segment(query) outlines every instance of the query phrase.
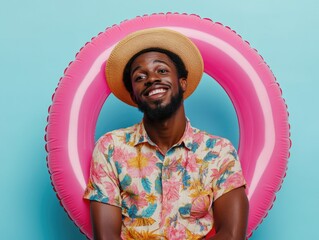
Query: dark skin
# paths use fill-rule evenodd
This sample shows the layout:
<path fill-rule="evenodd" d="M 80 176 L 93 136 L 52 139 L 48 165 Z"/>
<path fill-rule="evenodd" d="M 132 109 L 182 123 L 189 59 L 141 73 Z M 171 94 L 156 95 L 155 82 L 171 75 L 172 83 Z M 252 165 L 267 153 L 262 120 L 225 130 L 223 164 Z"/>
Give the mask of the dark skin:
<path fill-rule="evenodd" d="M 137 57 L 134 61 L 131 67 L 131 76 L 133 91 L 130 96 L 137 104 L 140 100 L 146 102 L 151 108 L 155 108 L 159 106 L 164 106 L 170 103 L 172 96 L 177 94 L 179 86 L 185 91 L 187 87 L 186 79 L 177 77 L 177 71 L 175 66 L 168 56 L 162 53 L 154 52 L 148 52 Z M 223 195 L 213 203 L 214 215 L 216 234 L 208 239 L 215 240 L 244 240 L 246 235 L 247 222 L 248 218 L 248 202 L 244 187 L 240 187 L 229 192 Z M 164 155 L 174 144 L 180 140 L 184 133 L 186 122 L 185 112 L 183 102 L 174 113 L 166 119 L 162 120 L 150 119 L 146 113 L 143 119 L 145 129 L 149 137 L 159 148 Z M 93 227 L 94 239 L 99 240 L 113 240 L 120 239 L 122 221 L 121 208 L 93 201 L 91 201 L 91 218 Z"/>
<path fill-rule="evenodd" d="M 133 92 L 131 94 L 132 99 L 136 102 L 143 101 L 149 104 L 150 108 L 155 108 L 159 105 L 162 107 L 170 103 L 172 96 L 178 94 L 178 84 L 185 92 L 187 85 L 186 79 L 182 78 L 178 80 L 176 68 L 173 63 L 164 53 L 150 52 L 149 53 L 145 53 L 136 58 L 131 67 L 132 71 L 131 75 Z M 159 148 L 164 155 L 174 144 L 178 142 L 183 135 L 186 124 L 186 118 L 183 104 L 181 104 L 179 108 L 169 118 L 162 120 L 150 119 L 146 113 L 143 119 L 145 129 L 150 138 Z M 156 94 L 151 94 L 155 91 L 160 91 Z"/>

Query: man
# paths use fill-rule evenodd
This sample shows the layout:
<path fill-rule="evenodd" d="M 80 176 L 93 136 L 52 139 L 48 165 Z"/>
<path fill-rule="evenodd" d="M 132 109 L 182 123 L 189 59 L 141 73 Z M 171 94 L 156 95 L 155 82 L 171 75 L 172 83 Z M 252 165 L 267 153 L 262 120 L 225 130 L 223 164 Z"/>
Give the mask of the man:
<path fill-rule="evenodd" d="M 165 29 L 148 29 L 133 33 L 121 41 L 113 50 L 107 63 L 106 72 L 108 84 L 115 96 L 126 103 L 139 108 L 144 114 L 142 122 L 131 127 L 110 132 L 101 137 L 96 144 L 93 154 L 90 179 L 84 197 L 90 200 L 94 239 L 203 239 L 212 229 L 217 233 L 210 239 L 245 239 L 248 214 L 248 203 L 244 189 L 245 183 L 235 149 L 228 140 L 204 132 L 192 127 L 185 115 L 183 100 L 195 90 L 203 74 L 203 61 L 197 48 L 188 38 L 177 32 Z"/>

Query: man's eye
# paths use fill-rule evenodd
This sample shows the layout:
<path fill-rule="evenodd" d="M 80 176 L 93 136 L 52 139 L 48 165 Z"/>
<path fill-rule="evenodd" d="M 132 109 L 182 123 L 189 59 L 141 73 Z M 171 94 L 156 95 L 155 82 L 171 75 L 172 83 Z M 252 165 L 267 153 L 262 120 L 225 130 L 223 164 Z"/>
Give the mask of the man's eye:
<path fill-rule="evenodd" d="M 158 72 L 162 74 L 164 74 L 168 72 L 168 70 L 164 69 L 159 69 Z"/>
<path fill-rule="evenodd" d="M 141 80 L 145 78 L 145 75 L 138 75 L 135 79 L 135 81 L 137 81 Z"/>

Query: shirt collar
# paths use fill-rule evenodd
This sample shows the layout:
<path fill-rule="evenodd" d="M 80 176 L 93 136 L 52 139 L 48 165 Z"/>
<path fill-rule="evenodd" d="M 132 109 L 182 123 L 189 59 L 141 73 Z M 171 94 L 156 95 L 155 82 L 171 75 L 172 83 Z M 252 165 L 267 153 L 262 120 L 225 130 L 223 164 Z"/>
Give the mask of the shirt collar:
<path fill-rule="evenodd" d="M 186 127 L 183 135 L 179 142 L 174 145 L 174 146 L 178 146 L 182 145 L 189 150 L 191 150 L 190 146 L 193 144 L 193 138 L 194 130 L 190 123 L 189 119 L 187 119 L 186 123 Z M 134 146 L 135 146 L 142 143 L 148 143 L 151 145 L 155 145 L 148 136 L 144 126 L 143 121 L 141 121 L 141 122 L 137 124 L 134 140 Z"/>
<path fill-rule="evenodd" d="M 144 127 L 143 121 L 139 122 L 141 123 L 138 123 L 136 128 L 134 142 L 134 146 L 139 145 L 137 144 L 143 143 L 150 142 L 150 140 Z"/>

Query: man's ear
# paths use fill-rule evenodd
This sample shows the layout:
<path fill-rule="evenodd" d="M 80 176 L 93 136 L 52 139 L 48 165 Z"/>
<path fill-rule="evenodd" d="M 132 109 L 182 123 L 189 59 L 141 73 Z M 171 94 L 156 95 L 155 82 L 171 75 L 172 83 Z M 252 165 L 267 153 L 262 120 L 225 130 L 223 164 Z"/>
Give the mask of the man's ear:
<path fill-rule="evenodd" d="M 183 92 L 185 92 L 187 88 L 187 79 L 185 78 L 180 78 L 179 80 L 181 88 L 182 88 Z"/>

